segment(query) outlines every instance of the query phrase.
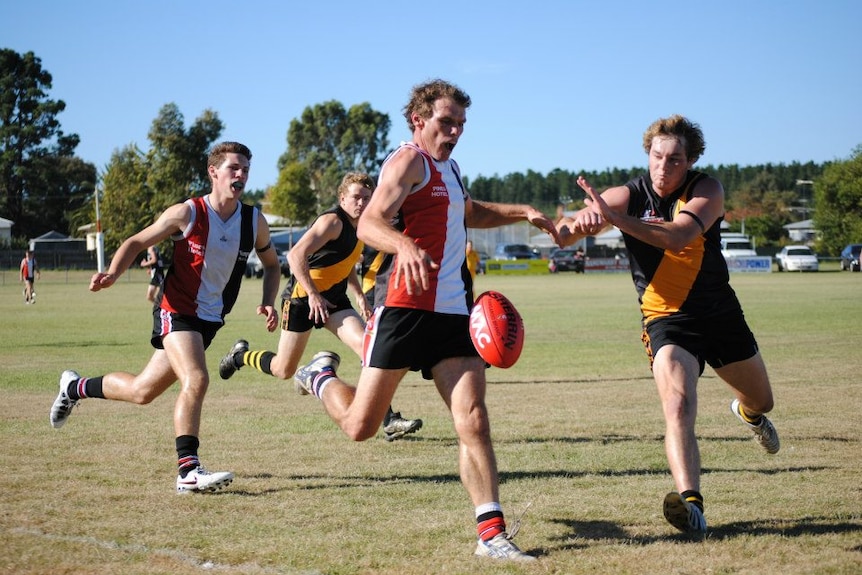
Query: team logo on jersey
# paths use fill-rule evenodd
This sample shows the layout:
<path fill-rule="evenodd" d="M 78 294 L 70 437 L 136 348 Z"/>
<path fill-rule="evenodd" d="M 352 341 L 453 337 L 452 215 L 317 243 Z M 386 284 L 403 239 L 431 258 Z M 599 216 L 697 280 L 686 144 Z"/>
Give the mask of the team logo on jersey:
<path fill-rule="evenodd" d="M 665 220 L 662 217 L 656 214 L 654 210 L 650 209 L 646 209 L 640 218 L 641 221 L 648 222 L 661 222 Z"/>

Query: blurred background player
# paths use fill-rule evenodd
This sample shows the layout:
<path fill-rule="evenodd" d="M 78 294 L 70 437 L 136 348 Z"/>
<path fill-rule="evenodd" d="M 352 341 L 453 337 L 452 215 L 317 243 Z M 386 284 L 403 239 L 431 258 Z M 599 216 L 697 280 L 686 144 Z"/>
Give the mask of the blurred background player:
<path fill-rule="evenodd" d="M 282 295 L 282 323 L 277 352 L 262 350 L 249 351 L 249 343 L 243 339 L 238 340 L 219 364 L 219 374 L 224 379 L 228 379 L 240 368 L 247 365 L 263 373 L 282 379 L 293 377 L 313 329 L 324 327 L 335 335 L 360 357 L 365 327 L 364 319 L 371 315 L 355 270 L 364 246 L 356 237 L 356 224 L 373 191 L 374 183 L 369 175 L 352 171 L 343 177 L 338 189 L 339 205 L 320 215 L 288 253 L 291 276 Z M 418 430 L 422 425 L 421 419 L 407 420 L 390 409 L 389 423 L 384 425 L 384 432 L 387 440 L 391 441 Z M 348 288 L 355 294 L 359 313 L 352 306 L 347 292 Z"/>
<path fill-rule="evenodd" d="M 147 250 L 147 256 L 140 262 L 141 267 L 149 268 L 150 281 L 147 290 L 146 296 L 148 301 L 152 303 L 156 301 L 156 297 L 164 279 L 164 264 L 159 250 L 157 246 L 150 246 Z"/>
<path fill-rule="evenodd" d="M 26 249 L 25 254 L 20 263 L 20 280 L 24 283 L 23 294 L 25 304 L 35 303 L 36 294 L 34 284 L 37 277 L 40 279 L 41 275 L 35 255 L 32 251 Z"/>
<path fill-rule="evenodd" d="M 249 175 L 251 151 L 238 142 L 221 142 L 208 155 L 207 170 L 212 184 L 211 193 L 168 207 L 153 224 L 124 241 L 117 251 L 107 272 L 93 275 L 89 289 L 94 292 L 110 288 L 143 250 L 171 237 L 174 242 L 173 264 L 165 279 L 162 297 L 153 310 L 154 324 L 150 342 L 156 350 L 141 373 L 115 372 L 97 377 L 82 377 L 73 370 L 63 371 L 59 381 L 59 393 L 50 411 L 50 423 L 55 428 L 62 427 L 79 401 L 86 398 L 100 398 L 147 405 L 178 381 L 180 385 L 173 416 L 178 472 L 175 489 L 178 494 L 216 491 L 230 484 L 234 477 L 232 472 L 209 472 L 200 462 L 198 455 L 202 405 L 209 383 L 205 352 L 235 303 L 244 273 L 248 253 L 255 248 L 264 266 L 262 302 L 255 311 L 265 317 L 266 328 L 273 332 L 278 325 L 273 301 L 278 292 L 280 269 L 266 220 L 259 210 L 239 202 Z M 105 434 L 98 434 L 92 441 L 102 441 Z"/>

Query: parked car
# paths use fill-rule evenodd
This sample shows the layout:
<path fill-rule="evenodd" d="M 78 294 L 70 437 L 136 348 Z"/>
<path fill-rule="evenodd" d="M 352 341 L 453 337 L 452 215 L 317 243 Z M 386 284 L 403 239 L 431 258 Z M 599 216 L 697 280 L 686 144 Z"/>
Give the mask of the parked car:
<path fill-rule="evenodd" d="M 584 261 L 583 252 L 576 249 L 556 249 L 550 256 L 548 266 L 550 273 L 555 273 L 563 271 L 573 271 L 577 273 L 584 273 Z"/>
<path fill-rule="evenodd" d="M 819 271 L 819 262 L 817 256 L 808 246 L 802 245 L 790 245 L 782 248 L 775 257 L 777 264 L 778 271 Z"/>
<path fill-rule="evenodd" d="M 503 260 L 530 259 L 536 259 L 537 255 L 525 244 L 497 244 L 495 252 L 494 259 Z"/>
<path fill-rule="evenodd" d="M 245 275 L 248 279 L 253 276 L 257 278 L 263 278 L 263 266 L 255 250 L 252 251 L 247 260 Z M 276 253 L 280 266 L 280 270 L 283 277 L 290 277 L 290 269 L 286 254 L 276 248 Z"/>
<path fill-rule="evenodd" d="M 840 267 L 841 271 L 847 270 L 854 271 L 860 271 L 860 252 L 862 252 L 862 244 L 848 244 L 842 251 L 840 255 Z"/>

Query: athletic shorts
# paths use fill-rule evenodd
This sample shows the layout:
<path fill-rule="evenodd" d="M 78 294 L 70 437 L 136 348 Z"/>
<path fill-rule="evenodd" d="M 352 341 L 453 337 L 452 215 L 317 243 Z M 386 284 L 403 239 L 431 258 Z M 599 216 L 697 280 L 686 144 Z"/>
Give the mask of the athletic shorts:
<path fill-rule="evenodd" d="M 393 307 L 378 307 L 367 324 L 363 346 L 363 365 L 383 369 L 399 369 L 408 368 L 413 371 L 421 371 L 423 378 L 432 379 L 431 369 L 442 360 L 455 357 L 479 357 L 469 334 L 469 316 L 437 313 L 428 311 Z"/>
<path fill-rule="evenodd" d="M 746 322 L 743 313 L 739 311 L 704 319 L 682 314 L 678 314 L 653 320 L 647 324 L 643 330 L 642 339 L 652 368 L 655 355 L 662 346 L 670 344 L 678 345 L 698 358 L 701 375 L 706 363 L 715 368 L 751 358 L 758 352 L 758 346 L 754 336 Z"/>
<path fill-rule="evenodd" d="M 309 319 L 310 309 L 307 296 L 302 298 L 282 299 L 282 314 L 281 329 L 284 331 L 303 333 L 314 328 L 319 329 L 325 327 L 325 323 L 315 322 Z M 336 312 L 346 310 L 354 310 L 349 298 L 346 293 L 334 299 L 326 299 L 336 307 L 329 309 L 330 315 Z"/>
<path fill-rule="evenodd" d="M 208 348 L 223 323 L 206 321 L 196 317 L 169 312 L 158 307 L 154 307 L 153 313 L 154 321 L 151 343 L 155 349 L 164 349 L 162 339 L 167 333 L 183 331 L 192 331 L 200 333 L 203 337 L 204 349 Z"/>
<path fill-rule="evenodd" d="M 160 286 L 164 279 L 164 271 L 160 270 L 154 270 L 150 273 L 151 277 L 149 285 L 154 286 Z"/>

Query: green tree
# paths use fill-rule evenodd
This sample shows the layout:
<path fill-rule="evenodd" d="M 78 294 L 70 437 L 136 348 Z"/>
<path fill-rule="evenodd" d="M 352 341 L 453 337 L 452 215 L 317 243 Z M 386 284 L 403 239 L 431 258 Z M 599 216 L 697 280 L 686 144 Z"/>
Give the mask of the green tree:
<path fill-rule="evenodd" d="M 221 133 L 223 125 L 215 112 L 206 109 L 186 131 L 183 116 L 176 105 L 172 103 L 162 107 L 147 134 L 152 147 L 144 154 L 133 143 L 114 153 L 102 178 L 103 190 L 101 216 L 107 253 L 114 251 L 124 239 L 150 224 L 166 208 L 189 197 L 202 195 L 210 191 L 210 183 L 206 168 L 208 152 Z"/>
<path fill-rule="evenodd" d="M 57 116 L 66 108 L 64 101 L 49 99 L 48 94 L 52 86 L 52 75 L 41 67 L 41 59 L 30 52 L 21 55 L 11 49 L 1 49 L 0 54 L 0 213 L 15 222 L 17 237 L 31 237 L 52 229 L 68 232 L 67 208 L 76 204 L 95 183 L 95 167 L 74 158 L 74 151 L 79 142 L 78 134 L 63 134 Z"/>
<path fill-rule="evenodd" d="M 152 125 L 148 135 L 151 145 L 147 158 L 148 171 L 147 184 L 152 192 L 152 210 L 158 213 L 173 204 L 186 198 L 204 195 L 210 191 L 210 182 L 206 167 L 208 150 L 220 135 L 224 127 L 216 113 L 210 110 L 205 110 L 186 131 L 184 124 L 184 117 L 175 103 L 169 103 L 162 107 Z"/>
<path fill-rule="evenodd" d="M 115 150 L 102 177 L 102 189 L 100 200 L 100 211 L 102 229 L 104 233 L 106 253 L 110 254 L 127 238 L 154 221 L 154 212 L 149 207 L 153 194 L 147 184 L 148 166 L 146 156 L 132 143 L 119 150 Z"/>
<path fill-rule="evenodd" d="M 284 166 L 279 172 L 278 182 L 268 190 L 267 198 L 271 212 L 288 220 L 291 226 L 308 224 L 317 214 L 317 196 L 311 186 L 311 180 L 308 167 L 295 161 Z"/>
<path fill-rule="evenodd" d="M 300 118 L 291 121 L 287 136 L 288 149 L 278 160 L 279 171 L 291 163 L 301 163 L 307 168 L 312 188 L 318 195 L 318 208 L 334 204 L 338 185 L 345 172 L 354 170 L 376 175 L 388 147 L 387 135 L 391 123 L 388 115 L 373 110 L 368 103 L 357 104 L 346 110 L 340 102 L 332 100 L 318 105 L 306 107 Z"/>
<path fill-rule="evenodd" d="M 821 177 L 814 181 L 814 194 L 815 204 L 814 223 L 821 234 L 817 250 L 823 253 L 838 254 L 845 244 L 862 241 L 862 144 L 854 150 L 850 160 L 831 163 L 825 169 Z"/>

